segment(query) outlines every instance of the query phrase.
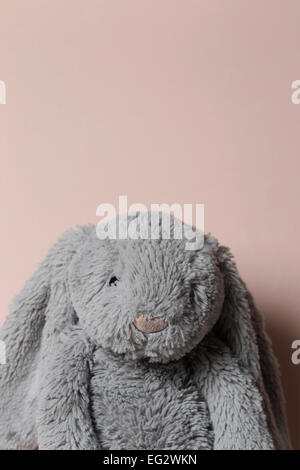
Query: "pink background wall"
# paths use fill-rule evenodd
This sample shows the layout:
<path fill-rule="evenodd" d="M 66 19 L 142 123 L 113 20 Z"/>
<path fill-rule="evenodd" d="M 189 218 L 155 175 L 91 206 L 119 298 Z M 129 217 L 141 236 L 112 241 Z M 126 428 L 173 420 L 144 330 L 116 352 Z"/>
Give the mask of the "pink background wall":
<path fill-rule="evenodd" d="M 294 447 L 300 449 L 300 368 L 291 364 L 291 341 L 300 338 L 299 303 L 300 299 L 299 204 L 299 158 L 300 106 L 291 104 L 291 81 L 300 79 L 299 56 L 300 32 L 300 2 L 291 0 L 79 0 L 0 0 L 0 78 L 7 84 L 7 105 L 0 105 L 1 205 L 0 321 L 4 320 L 10 302 L 59 234 L 70 226 L 98 221 L 94 211 L 101 202 L 117 203 L 118 194 L 127 194 L 130 203 L 204 203 L 206 210 L 206 228 L 231 247 L 236 256 L 239 268 L 265 316 L 281 366 Z"/>

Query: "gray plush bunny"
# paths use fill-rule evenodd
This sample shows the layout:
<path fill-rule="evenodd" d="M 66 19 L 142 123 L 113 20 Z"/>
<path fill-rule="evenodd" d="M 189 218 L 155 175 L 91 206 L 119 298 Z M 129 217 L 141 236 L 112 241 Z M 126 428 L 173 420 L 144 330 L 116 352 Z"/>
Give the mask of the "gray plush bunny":
<path fill-rule="evenodd" d="M 66 232 L 53 247 L 36 272 L 15 299 L 10 314 L 0 332 L 0 339 L 6 343 L 8 364 L 0 366 L 0 449 L 103 449 L 285 449 L 290 448 L 276 363 L 262 325 L 262 321 L 244 284 L 241 280 L 228 249 L 219 245 L 213 237 L 205 236 L 203 249 L 192 251 L 185 249 L 185 241 L 173 238 L 152 240 L 98 240 L 94 225 Z"/>

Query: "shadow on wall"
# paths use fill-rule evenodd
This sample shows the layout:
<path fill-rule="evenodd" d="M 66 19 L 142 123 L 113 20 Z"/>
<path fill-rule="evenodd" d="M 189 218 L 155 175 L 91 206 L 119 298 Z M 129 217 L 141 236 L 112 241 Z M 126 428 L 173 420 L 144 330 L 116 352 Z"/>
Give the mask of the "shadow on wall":
<path fill-rule="evenodd" d="M 273 348 L 280 365 L 282 383 L 286 401 L 286 408 L 290 433 L 293 449 L 300 450 L 300 365 L 294 365 L 291 360 L 292 351 L 291 346 L 292 342 L 296 339 L 297 332 L 291 325 L 287 325 L 283 314 L 284 310 L 283 307 L 279 315 L 275 315 L 274 309 L 271 311 L 270 307 L 264 307 L 262 310 L 264 314 L 271 313 L 267 317 L 266 328 L 268 333 L 272 341 Z M 283 320 L 278 320 L 281 314 Z"/>

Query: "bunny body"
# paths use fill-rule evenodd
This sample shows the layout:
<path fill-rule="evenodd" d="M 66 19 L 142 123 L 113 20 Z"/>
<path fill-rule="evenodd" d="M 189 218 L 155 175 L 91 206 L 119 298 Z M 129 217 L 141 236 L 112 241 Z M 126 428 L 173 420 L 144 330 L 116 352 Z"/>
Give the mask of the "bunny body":
<path fill-rule="evenodd" d="M 8 363 L 0 368 L 0 448 L 83 449 L 261 449 L 290 448 L 277 367 L 259 315 L 246 287 L 240 278 L 228 249 L 220 246 L 212 236 L 206 236 L 203 249 L 190 252 L 185 250 L 184 240 L 170 239 L 123 241 L 97 239 L 95 227 L 91 226 L 67 232 L 52 248 L 40 267 L 14 301 L 10 314 L 0 332 L 0 339 L 6 343 Z"/>
<path fill-rule="evenodd" d="M 95 352 L 95 362 L 92 370 L 91 389 L 93 415 L 103 449 L 180 449 L 213 449 L 213 438 L 207 405 L 193 379 L 187 360 L 183 359 L 171 364 L 164 365 L 142 362 L 124 361 L 121 365 L 117 357 L 100 349 Z"/>

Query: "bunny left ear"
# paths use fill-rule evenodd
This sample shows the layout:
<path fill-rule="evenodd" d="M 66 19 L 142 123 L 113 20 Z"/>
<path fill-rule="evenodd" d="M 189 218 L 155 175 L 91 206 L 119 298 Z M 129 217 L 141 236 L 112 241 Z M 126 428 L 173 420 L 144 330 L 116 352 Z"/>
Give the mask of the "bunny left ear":
<path fill-rule="evenodd" d="M 218 264 L 223 275 L 225 295 L 221 315 L 215 327 L 215 331 L 220 339 L 229 346 L 232 353 L 238 360 L 241 366 L 249 372 L 259 387 L 263 396 L 270 427 L 278 448 L 290 448 L 289 438 L 284 409 L 284 400 L 279 377 L 278 366 L 273 354 L 270 342 L 264 329 L 263 321 L 245 284 L 240 277 L 236 265 L 228 248 L 221 246 L 217 250 Z"/>
<path fill-rule="evenodd" d="M 6 354 L 6 363 L 0 366 L 0 449 L 34 448 L 36 444 L 36 417 L 38 390 L 38 384 L 41 378 L 41 366 L 43 354 L 43 345 L 47 343 L 48 338 L 54 338 L 67 325 L 72 325 L 76 320 L 73 309 L 70 303 L 65 280 L 67 268 L 72 258 L 92 229 L 83 227 L 77 231 L 71 230 L 65 233 L 51 249 L 36 271 L 13 301 L 10 313 L 0 331 L 0 341 L 5 344 Z"/>

